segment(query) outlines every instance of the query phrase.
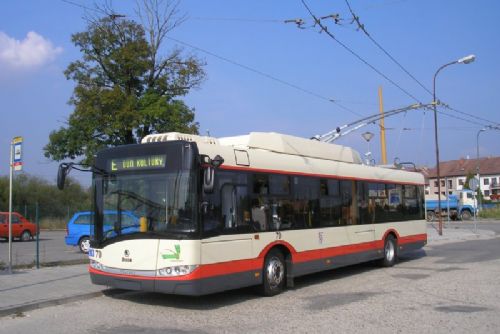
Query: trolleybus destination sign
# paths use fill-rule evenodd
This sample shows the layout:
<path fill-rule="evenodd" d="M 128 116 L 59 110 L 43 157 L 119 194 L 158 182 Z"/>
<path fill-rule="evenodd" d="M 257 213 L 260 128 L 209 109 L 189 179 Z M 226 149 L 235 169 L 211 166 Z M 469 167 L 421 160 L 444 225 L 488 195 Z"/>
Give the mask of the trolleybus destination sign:
<path fill-rule="evenodd" d="M 147 169 L 164 168 L 166 165 L 166 155 L 149 155 L 151 156 L 132 157 L 113 159 L 110 160 L 110 170 L 113 171 L 140 170 L 143 169 Z"/>

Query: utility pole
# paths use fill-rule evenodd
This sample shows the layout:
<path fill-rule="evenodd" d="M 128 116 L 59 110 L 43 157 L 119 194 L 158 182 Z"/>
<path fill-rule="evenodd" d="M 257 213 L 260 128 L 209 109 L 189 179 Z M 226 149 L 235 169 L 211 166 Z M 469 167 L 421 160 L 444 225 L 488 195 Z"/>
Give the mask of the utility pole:
<path fill-rule="evenodd" d="M 379 86 L 378 92 L 379 98 L 379 110 L 381 115 L 380 122 L 380 134 L 381 152 L 382 164 L 385 165 L 387 164 L 386 141 L 385 132 L 385 123 L 384 116 L 383 101 L 382 90 L 382 86 Z"/>

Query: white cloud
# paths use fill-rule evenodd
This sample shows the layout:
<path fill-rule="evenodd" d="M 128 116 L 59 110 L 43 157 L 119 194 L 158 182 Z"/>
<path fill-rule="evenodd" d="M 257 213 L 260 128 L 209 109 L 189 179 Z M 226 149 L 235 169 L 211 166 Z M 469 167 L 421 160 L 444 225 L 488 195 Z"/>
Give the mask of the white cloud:
<path fill-rule="evenodd" d="M 52 61 L 62 52 L 62 47 L 54 47 L 52 43 L 47 39 L 33 31 L 28 32 L 26 37 L 22 40 L 17 40 L 0 31 L 0 64 L 11 69 L 29 69 L 39 67 Z"/>

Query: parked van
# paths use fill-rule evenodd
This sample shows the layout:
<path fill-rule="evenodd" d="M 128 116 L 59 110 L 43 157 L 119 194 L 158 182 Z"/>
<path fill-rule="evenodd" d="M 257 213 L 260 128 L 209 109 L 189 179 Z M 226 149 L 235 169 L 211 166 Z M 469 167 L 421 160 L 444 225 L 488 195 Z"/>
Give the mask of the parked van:
<path fill-rule="evenodd" d="M 24 217 L 20 214 L 16 212 L 12 212 L 12 238 L 18 238 L 22 241 L 28 241 L 32 239 L 36 234 L 36 225 L 31 222 Z M 0 238 L 8 238 L 9 212 L 0 212 Z"/>
<path fill-rule="evenodd" d="M 93 215 L 90 211 L 76 212 L 69 221 L 67 225 L 65 241 L 68 246 L 78 246 L 82 253 L 88 253 L 90 246 L 90 240 Z M 121 233 L 125 234 L 139 231 L 139 219 L 129 211 L 122 211 L 122 224 L 123 228 Z M 104 211 L 104 232 L 114 233 L 112 231 L 117 220 L 117 211 Z"/>

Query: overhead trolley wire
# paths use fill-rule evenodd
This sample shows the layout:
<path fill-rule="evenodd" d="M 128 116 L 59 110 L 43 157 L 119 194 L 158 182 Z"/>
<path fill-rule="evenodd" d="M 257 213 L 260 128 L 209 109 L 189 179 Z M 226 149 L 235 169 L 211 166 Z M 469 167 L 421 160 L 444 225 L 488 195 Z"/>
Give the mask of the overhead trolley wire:
<path fill-rule="evenodd" d="M 363 115 L 341 104 L 340 100 L 327 97 L 278 78 L 274 76 L 227 58 L 188 43 L 184 42 L 172 37 L 166 36 L 166 38 L 195 50 L 199 51 L 224 61 L 272 80 L 300 91 L 307 94 L 334 104 L 341 109 L 358 116 L 363 116 Z M 263 19 L 249 19 L 227 18 L 210 18 L 196 17 L 192 19 L 209 20 L 243 21 L 252 22 L 275 22 L 286 23 L 291 20 Z M 75 2 L 68 0 L 61 0 L 61 1 L 83 9 L 97 12 L 106 15 L 106 13 L 96 8 L 90 8 Z"/>
<path fill-rule="evenodd" d="M 346 3 L 353 18 L 353 19 L 357 24 L 359 29 L 383 52 L 410 77 L 419 85 L 426 91 L 430 94 L 433 95 L 431 91 L 426 87 L 414 76 L 400 63 L 387 51 L 369 34 L 364 25 L 360 22 L 359 18 L 360 17 L 355 14 L 350 5 L 348 1 L 349 0 L 345 0 Z"/>
<path fill-rule="evenodd" d="M 435 94 L 423 84 L 414 76 L 384 48 L 375 40 L 367 30 L 364 24 L 361 23 L 359 17 L 355 13 L 350 5 L 349 1 L 345 0 L 347 6 L 353 18 L 353 22 L 356 22 L 358 29 L 362 31 L 373 43 L 397 65 L 411 78 L 421 87 L 432 96 Z M 489 123 L 498 124 L 499 123 L 474 115 L 464 112 L 458 110 L 444 103 L 439 103 L 443 106 L 458 113 L 475 119 L 479 119 Z M 464 121 L 469 121 L 464 119 L 458 118 Z"/>
<path fill-rule="evenodd" d="M 316 24 L 320 26 L 321 30 L 325 33 L 349 52 L 385 79 L 398 88 L 404 93 L 416 101 L 422 103 L 421 101 L 397 84 L 376 68 L 340 41 L 329 31 L 327 27 L 322 24 L 321 20 L 316 17 L 308 6 L 305 0 L 301 0 L 301 1 L 308 11 L 314 20 Z M 434 95 L 427 87 L 414 76 L 384 48 L 369 34 L 364 25 L 360 21 L 358 16 L 354 12 L 348 1 L 349 0 L 345 0 L 346 3 L 353 18 L 353 22 L 356 22 L 359 29 L 381 50 L 397 65 L 410 77 L 428 93 L 432 96 Z M 484 121 L 498 126 L 500 123 L 483 118 L 455 109 L 444 103 L 440 103 L 446 108 L 447 108 L 465 116 L 475 119 L 480 119 Z M 479 124 L 477 122 L 459 117 L 454 118 L 470 123 Z"/>
<path fill-rule="evenodd" d="M 491 123 L 497 125 L 499 125 L 500 123 L 489 120 L 476 115 L 472 115 L 462 111 L 456 109 L 444 103 L 441 103 L 441 106 L 442 104 L 444 108 L 449 109 L 463 115 L 487 122 L 487 123 Z"/>
<path fill-rule="evenodd" d="M 209 55 L 244 69 L 285 85 L 317 98 L 327 101 L 336 105 L 340 108 L 344 110 L 354 114 L 358 116 L 363 116 L 363 115 L 348 108 L 344 106 L 337 100 L 322 95 L 301 87 L 295 84 L 286 81 L 269 74 L 227 58 L 219 55 L 207 50 L 182 41 L 172 37 L 167 36 L 166 38 L 170 40 L 193 49 Z"/>
<path fill-rule="evenodd" d="M 439 113 L 448 117 L 461 120 L 466 122 L 478 125 L 482 127 L 490 127 L 490 125 L 486 125 L 482 123 L 480 123 L 476 121 L 465 119 L 456 115 L 454 115 L 450 114 L 445 111 L 442 110 L 438 110 Z"/>
<path fill-rule="evenodd" d="M 235 18 L 213 17 L 189 17 L 188 19 L 192 20 L 205 21 L 222 21 L 243 22 L 264 23 L 283 23 L 285 22 L 284 18 L 283 20 L 275 19 L 262 19 L 240 18 Z"/>
<path fill-rule="evenodd" d="M 109 15 L 106 13 L 102 10 L 98 8 L 91 8 L 76 2 L 68 0 L 61 0 L 61 1 L 71 5 L 79 7 L 85 10 L 94 11 L 94 12 L 106 15 Z"/>
<path fill-rule="evenodd" d="M 372 65 L 369 62 L 359 55 L 345 44 L 335 37 L 321 21 L 321 20 L 316 17 L 307 4 L 304 0 L 300 0 L 309 13 L 315 22 L 321 29 L 324 32 L 331 38 L 359 60 L 369 67 L 374 71 L 400 90 L 405 94 L 417 102 L 422 103 L 420 100 L 399 85 L 382 72 Z"/>

